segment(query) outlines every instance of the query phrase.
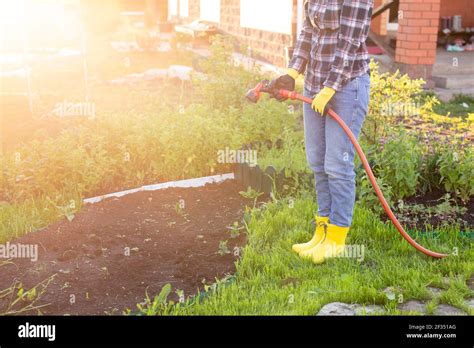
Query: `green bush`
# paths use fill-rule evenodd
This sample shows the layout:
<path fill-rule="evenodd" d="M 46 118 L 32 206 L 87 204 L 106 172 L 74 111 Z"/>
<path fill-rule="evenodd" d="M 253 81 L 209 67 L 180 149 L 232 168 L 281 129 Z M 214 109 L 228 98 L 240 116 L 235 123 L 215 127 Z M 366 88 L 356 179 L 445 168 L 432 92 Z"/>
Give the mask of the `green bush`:
<path fill-rule="evenodd" d="M 446 148 L 441 152 L 437 163 L 439 167 L 439 172 L 441 176 L 440 182 L 446 191 L 453 193 L 464 201 L 468 201 L 470 197 L 474 194 L 474 159 L 472 147 L 465 148 L 467 149 L 457 148 Z"/>
<path fill-rule="evenodd" d="M 206 100 L 206 105 L 214 109 L 225 110 L 230 106 L 238 108 L 242 107 L 247 103 L 245 95 L 248 90 L 256 85 L 256 83 L 263 79 L 257 67 L 245 71 L 233 58 L 232 53 L 235 41 L 231 38 L 218 35 L 213 39 L 211 47 L 212 56 L 208 59 L 201 61 L 200 66 L 206 75 L 206 79 L 198 83 L 198 93 L 202 100 Z"/>
<path fill-rule="evenodd" d="M 384 146 L 383 150 L 375 155 L 378 167 L 378 173 L 384 182 L 392 188 L 393 195 L 395 199 L 402 199 L 411 196 L 415 194 L 419 185 L 420 177 L 421 151 L 415 138 L 408 136 L 405 132 L 400 132 L 399 134 L 388 140 Z"/>
<path fill-rule="evenodd" d="M 361 205 L 366 207 L 374 211 L 379 214 L 383 214 L 383 208 L 367 175 L 365 171 L 362 171 L 358 177 L 357 182 L 357 194 L 358 200 Z M 384 182 L 382 178 L 376 178 L 377 183 L 381 190 L 387 202 L 391 206 L 393 206 L 393 197 L 392 188 L 388 184 Z"/>
<path fill-rule="evenodd" d="M 407 75 L 402 75 L 399 71 L 393 72 L 380 73 L 378 65 L 373 59 L 370 64 L 371 68 L 371 91 L 369 109 L 363 132 L 364 137 L 373 144 L 378 143 L 380 139 L 387 137 L 391 132 L 393 128 L 399 125 L 401 119 L 412 116 L 418 113 L 428 113 L 432 111 L 433 107 L 439 103 L 436 97 L 423 94 L 423 86 L 426 82 L 421 79 L 412 79 Z"/>
<path fill-rule="evenodd" d="M 304 145 L 303 132 L 301 131 L 296 131 L 293 129 L 288 128 L 283 131 L 280 146 L 273 145 L 270 149 L 263 147 L 259 152 L 259 157 L 258 162 L 261 167 L 265 168 L 271 165 L 275 167 L 276 170 L 280 171 L 285 169 L 293 174 L 310 173 L 310 170 L 307 163 Z"/>
<path fill-rule="evenodd" d="M 164 109 L 159 115 L 145 115 L 115 114 L 101 117 L 85 126 L 72 130 L 67 130 L 57 137 L 45 141 L 24 144 L 15 151 L 22 157 L 16 164 L 14 153 L 3 157 L 1 193 L 5 200 L 20 202 L 27 198 L 53 194 L 58 191 L 75 192 L 88 196 L 150 183 L 201 176 L 230 170 L 230 164 L 217 164 L 217 151 L 227 148 L 238 149 L 244 145 L 253 141 L 278 140 L 283 129 L 290 127 L 294 120 L 289 116 L 284 104 L 264 102 L 254 107 L 245 106 L 240 110 L 231 108 L 226 112 L 211 109 L 202 105 L 192 105 L 183 112 Z"/>
<path fill-rule="evenodd" d="M 420 185 L 418 189 L 421 193 L 429 192 L 440 189 L 440 183 L 441 179 L 440 174 L 438 168 L 438 161 L 442 150 L 440 146 L 432 146 L 431 144 L 427 146 L 423 146 L 422 152 L 423 152 L 420 170 L 420 175 L 419 177 Z"/>

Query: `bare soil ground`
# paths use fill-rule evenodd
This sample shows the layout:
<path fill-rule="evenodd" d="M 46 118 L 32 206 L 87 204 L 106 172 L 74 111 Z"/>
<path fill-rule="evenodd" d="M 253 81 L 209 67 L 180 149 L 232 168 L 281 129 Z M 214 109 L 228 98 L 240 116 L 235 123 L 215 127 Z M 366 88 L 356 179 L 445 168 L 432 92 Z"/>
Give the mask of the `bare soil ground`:
<path fill-rule="evenodd" d="M 10 313 L 33 303 L 31 310 L 22 314 L 78 315 L 121 314 L 127 307 L 135 312 L 137 303 L 143 302 L 146 292 L 152 297 L 159 292 L 165 284 L 170 283 L 174 290 L 179 289 L 184 291 L 185 296 L 196 294 L 203 286 L 234 272 L 237 258 L 232 251 L 245 244 L 245 233 L 241 232 L 239 236 L 232 238 L 229 228 L 236 220 L 241 226 L 247 200 L 239 194 L 240 188 L 236 182 L 228 181 L 218 185 L 207 185 L 203 188 L 173 189 L 151 192 L 142 192 L 85 206 L 71 222 L 64 220 L 40 231 L 31 233 L 10 242 L 12 244 L 38 244 L 39 261 L 16 258 L 0 264 L 0 290 L 17 287 L 9 296 L 0 297 L 0 313 L 8 312 L 8 307 L 16 298 L 21 283 L 25 291 L 37 286 L 36 299 L 18 301 Z M 218 252 L 220 241 L 228 240 L 229 253 L 222 255 Z"/>

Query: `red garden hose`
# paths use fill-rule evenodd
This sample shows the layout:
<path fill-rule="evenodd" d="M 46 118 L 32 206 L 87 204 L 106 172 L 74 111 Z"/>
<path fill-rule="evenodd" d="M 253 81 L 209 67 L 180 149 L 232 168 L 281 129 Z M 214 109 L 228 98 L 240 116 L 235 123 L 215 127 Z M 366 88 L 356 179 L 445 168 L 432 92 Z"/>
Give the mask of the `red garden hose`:
<path fill-rule="evenodd" d="M 387 214 L 394 225 L 405 240 L 416 249 L 429 256 L 436 258 L 443 258 L 450 255 L 434 252 L 424 247 L 417 243 L 404 229 L 399 222 L 385 199 L 381 190 L 377 183 L 372 170 L 362 149 L 353 133 L 340 116 L 331 109 L 328 109 L 327 114 L 335 120 L 348 136 L 354 147 L 361 161 L 378 198 Z M 292 100 L 299 100 L 312 105 L 313 100 L 311 98 L 305 97 L 295 92 L 291 92 L 286 90 L 280 90 L 279 93 L 282 97 L 288 98 Z M 254 102 L 258 101 L 261 92 L 266 92 L 264 83 L 260 83 L 257 87 L 248 93 L 247 97 Z"/>

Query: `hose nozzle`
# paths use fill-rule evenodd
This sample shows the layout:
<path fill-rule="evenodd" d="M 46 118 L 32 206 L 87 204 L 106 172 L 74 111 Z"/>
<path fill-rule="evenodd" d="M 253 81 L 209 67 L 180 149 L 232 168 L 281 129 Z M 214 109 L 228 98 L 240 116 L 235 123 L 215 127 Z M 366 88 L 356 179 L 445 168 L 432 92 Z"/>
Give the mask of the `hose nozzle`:
<path fill-rule="evenodd" d="M 261 82 L 260 82 L 252 89 L 247 92 L 246 95 L 247 100 L 248 100 L 253 103 L 257 103 L 259 100 L 261 96 L 261 91 L 263 87 L 263 83 Z"/>
<path fill-rule="evenodd" d="M 281 89 L 282 90 L 275 89 L 271 82 L 267 80 L 264 80 L 256 85 L 255 87 L 247 92 L 246 95 L 247 100 L 253 103 L 257 103 L 260 98 L 262 93 L 267 93 L 274 97 L 278 95 L 284 98 L 289 98 L 293 100 L 297 99 L 297 93 L 293 91 L 293 92 L 288 91 Z"/>

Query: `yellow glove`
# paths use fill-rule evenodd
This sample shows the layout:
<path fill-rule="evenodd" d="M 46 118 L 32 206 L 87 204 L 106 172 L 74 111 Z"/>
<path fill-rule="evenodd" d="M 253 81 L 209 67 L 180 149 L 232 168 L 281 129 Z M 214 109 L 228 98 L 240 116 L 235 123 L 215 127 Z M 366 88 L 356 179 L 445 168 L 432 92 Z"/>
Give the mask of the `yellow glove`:
<path fill-rule="evenodd" d="M 336 92 L 334 89 L 328 87 L 324 87 L 315 97 L 312 103 L 312 107 L 314 111 L 318 112 L 322 116 L 324 116 L 325 110 L 327 105 L 332 98 Z"/>
<path fill-rule="evenodd" d="M 296 69 L 290 68 L 287 70 L 287 74 L 293 78 L 294 80 L 298 80 L 296 79 L 298 78 L 300 74 L 299 73 Z"/>

